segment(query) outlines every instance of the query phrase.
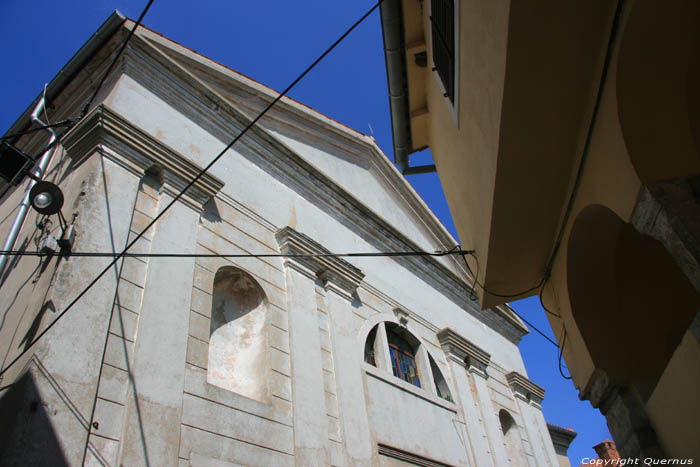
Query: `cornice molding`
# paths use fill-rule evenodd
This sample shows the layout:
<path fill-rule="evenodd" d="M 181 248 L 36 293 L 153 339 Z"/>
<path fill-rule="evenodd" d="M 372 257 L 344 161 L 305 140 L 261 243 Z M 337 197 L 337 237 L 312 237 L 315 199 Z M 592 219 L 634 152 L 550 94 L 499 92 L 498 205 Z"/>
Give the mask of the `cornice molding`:
<path fill-rule="evenodd" d="M 301 266 L 303 270 L 310 271 L 319 279 L 326 283 L 327 287 L 352 300 L 353 296 L 365 276 L 361 270 L 341 258 L 333 256 L 291 256 L 284 259 L 285 266 L 297 269 Z M 288 226 L 277 231 L 276 238 L 282 254 L 287 255 L 332 254 L 331 252 L 309 237 Z"/>
<path fill-rule="evenodd" d="M 490 362 L 490 354 L 449 328 L 444 328 L 436 335 L 444 351 L 448 357 L 464 366 L 471 372 L 486 378 L 488 377 L 487 368 Z"/>
<path fill-rule="evenodd" d="M 117 164 L 138 176 L 142 177 L 148 169 L 154 166 L 160 169 L 163 180 L 163 191 L 174 197 L 203 169 L 137 127 L 105 105 L 99 105 L 70 131 L 63 140 L 63 146 L 75 164 L 79 165 L 97 151 Z M 223 188 L 224 182 L 206 172 L 180 199 L 198 211 Z"/>
<path fill-rule="evenodd" d="M 541 387 L 519 373 L 514 371 L 506 375 L 507 380 L 515 397 L 533 405 L 538 408 L 540 408 L 546 391 Z"/>

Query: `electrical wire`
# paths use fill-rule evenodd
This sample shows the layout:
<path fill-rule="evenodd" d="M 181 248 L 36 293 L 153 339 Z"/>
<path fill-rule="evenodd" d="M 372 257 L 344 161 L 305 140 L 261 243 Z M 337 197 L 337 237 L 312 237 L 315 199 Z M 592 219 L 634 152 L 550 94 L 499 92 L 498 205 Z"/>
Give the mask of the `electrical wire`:
<path fill-rule="evenodd" d="M 495 292 L 486 288 L 483 284 L 479 282 L 477 278 L 480 268 L 480 264 L 474 250 L 460 250 L 466 266 L 469 272 L 473 277 L 473 283 L 472 290 L 474 290 L 476 285 L 489 294 L 501 298 L 516 298 L 535 290 L 543 286 L 545 282 L 545 277 L 536 285 L 520 292 L 507 294 Z M 475 260 L 477 264 L 476 274 L 473 273 L 466 259 L 467 254 L 471 255 Z"/>
<path fill-rule="evenodd" d="M 53 128 L 65 126 L 71 126 L 78 120 L 74 119 L 66 119 L 55 123 L 42 126 L 19 132 L 4 136 L 0 138 L 0 142 L 9 140 L 21 136 L 50 128 Z"/>
<path fill-rule="evenodd" d="M 624 0 L 618 0 L 609 38 L 595 102 L 587 132 L 581 157 L 572 189 L 557 238 L 552 253 L 545 269 L 545 277 L 550 274 L 555 260 L 562 243 L 565 229 L 573 209 L 574 202 L 579 188 L 588 154 L 592 137 L 596 119 L 601 105 L 603 93 L 614 51 L 614 45 L 621 19 L 624 2 Z"/>
<path fill-rule="evenodd" d="M 113 252 L 61 252 L 57 253 L 37 251 L 36 252 L 16 250 L 0 251 L 0 254 L 10 256 L 23 256 L 46 257 L 59 256 L 64 258 L 75 257 L 148 258 L 304 258 L 329 257 L 438 257 L 456 254 L 464 254 L 462 250 L 437 251 L 433 252 L 417 251 L 395 252 L 369 252 L 337 253 L 267 253 L 263 254 L 245 253 L 226 254 L 212 253 L 134 253 L 123 252 L 121 253 Z"/>
<path fill-rule="evenodd" d="M 90 98 L 83 108 L 80 115 L 81 120 L 87 113 L 91 104 L 92 104 L 98 93 L 115 64 L 127 46 L 131 38 L 141 23 L 144 17 L 150 8 L 154 0 L 149 0 L 134 26 L 129 33 L 118 52 L 110 64 Z"/>
<path fill-rule="evenodd" d="M 149 0 L 147 4 L 141 13 L 137 21 L 122 44 L 117 54 L 108 67 L 90 98 L 83 108 L 79 117 L 75 119 L 68 119 L 52 124 L 48 124 L 44 126 L 3 136 L 0 140 L 0 142 L 48 128 L 64 126 L 72 127 L 75 123 L 83 118 L 86 114 L 114 66 L 119 58 L 122 54 L 131 38 L 141 23 L 145 15 L 150 8 L 154 0 Z M 50 145 L 39 153 L 43 153 L 51 148 L 54 145 Z M 43 95 L 45 97 L 47 89 L 47 85 L 45 85 Z M 59 137 L 54 144 L 61 142 Z M 48 122 L 48 116 L 44 108 L 47 122 Z"/>
<path fill-rule="evenodd" d="M 558 348 L 560 348 L 559 347 L 558 343 L 548 336 L 542 331 L 540 330 L 527 320 L 515 310 L 512 310 L 516 315 L 530 327 L 540 334 L 541 335 L 547 340 L 551 343 Z"/>
<path fill-rule="evenodd" d="M 544 289 L 548 281 L 546 279 L 542 285 L 542 286 L 538 295 L 539 301 L 541 306 L 544 310 L 546 312 L 558 318 L 562 319 L 562 316 L 549 310 L 544 304 L 543 299 L 543 295 Z"/>
<path fill-rule="evenodd" d="M 49 325 L 30 342 L 26 345 L 24 350 L 4 368 L 0 372 L 0 377 L 11 367 L 67 313 L 113 266 L 119 259 L 123 257 L 127 252 L 181 197 L 250 129 L 280 100 L 346 37 L 373 12 L 382 4 L 384 0 L 380 0 L 349 28 L 307 68 L 281 93 L 256 116 L 219 154 L 191 180 L 137 236 L 81 291 Z M 139 19 L 139 23 L 153 1 L 150 0 L 146 8 Z M 127 39 L 131 37 L 136 28 L 138 22 Z M 93 99 L 83 110 L 85 111 Z"/>
<path fill-rule="evenodd" d="M 477 274 L 479 271 L 479 262 L 474 250 L 463 250 L 458 246 L 459 250 L 455 251 L 461 255 L 469 272 L 474 278 L 473 285 L 471 289 L 469 299 L 474 300 L 473 294 L 476 285 L 479 285 L 483 290 L 492 295 L 504 298 L 514 298 L 540 288 L 538 296 L 542 307 L 546 312 L 554 316 L 561 318 L 561 316 L 547 309 L 542 300 L 542 294 L 548 278 L 544 277 L 537 286 L 531 288 L 516 294 L 504 294 L 494 293 L 486 288 L 476 280 L 477 275 L 472 273 L 472 271 L 466 259 L 466 254 L 471 254 L 475 259 L 477 263 Z M 566 329 L 564 326 L 564 335 L 561 346 L 555 341 L 513 309 L 511 308 L 514 314 L 520 318 L 528 326 L 533 329 L 558 349 L 558 365 L 559 371 L 562 377 L 568 380 L 573 378 L 564 374 L 562 367 L 562 361 L 563 351 L 566 341 Z"/>
<path fill-rule="evenodd" d="M 558 367 L 560 374 L 564 379 L 571 380 L 573 376 L 569 375 L 565 375 L 562 368 L 562 363 L 563 351 L 566 343 L 567 333 L 566 327 L 562 326 L 563 335 L 562 344 L 559 348 L 558 361 Z"/>

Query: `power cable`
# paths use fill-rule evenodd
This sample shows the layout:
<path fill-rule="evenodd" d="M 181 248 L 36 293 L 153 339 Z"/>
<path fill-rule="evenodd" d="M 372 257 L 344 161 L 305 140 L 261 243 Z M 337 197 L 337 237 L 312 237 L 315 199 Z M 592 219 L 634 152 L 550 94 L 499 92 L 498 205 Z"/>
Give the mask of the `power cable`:
<path fill-rule="evenodd" d="M 543 308 L 545 312 L 554 316 L 558 318 L 563 319 L 561 315 L 553 312 L 548 309 L 544 304 L 543 299 L 543 295 L 544 289 L 548 281 L 546 279 L 544 283 L 543 283 L 539 293 L 538 296 L 541 307 Z"/>
<path fill-rule="evenodd" d="M 0 138 L 0 142 L 16 138 L 17 137 L 43 130 L 50 128 L 53 128 L 65 126 L 71 127 L 77 120 L 75 119 L 66 119 L 55 123 L 42 126 L 4 136 Z"/>
<path fill-rule="evenodd" d="M 331 253 L 292 253 L 288 254 L 278 253 L 255 254 L 251 253 L 222 254 L 216 253 L 159 253 L 97 252 L 71 252 L 59 253 L 36 251 L 36 252 L 16 250 L 0 251 L 0 254 L 10 256 L 25 256 L 46 257 L 59 256 L 63 258 L 72 257 L 94 257 L 159 258 L 303 258 L 326 257 L 421 257 L 438 257 L 456 254 L 464 254 L 463 250 L 436 251 L 432 252 L 418 251 L 396 252 L 375 252 Z"/>
<path fill-rule="evenodd" d="M 567 336 L 567 331 L 565 326 L 563 326 L 562 329 L 563 333 L 563 337 L 562 344 L 559 348 L 558 363 L 558 367 L 560 374 L 564 379 L 571 380 L 572 378 L 573 377 L 569 374 L 568 376 L 564 374 L 562 367 L 562 358 Z"/>
<path fill-rule="evenodd" d="M 515 314 L 529 326 L 532 328 L 546 339 L 556 347 L 559 348 L 559 347 L 558 343 L 544 333 L 527 320 L 524 317 L 514 310 L 512 310 Z"/>
<path fill-rule="evenodd" d="M 107 69 L 90 98 L 83 108 L 79 117 L 66 119 L 53 124 L 49 124 L 36 128 L 4 136 L 0 138 L 0 142 L 41 130 L 60 126 L 64 126 L 68 127 L 65 132 L 60 135 L 51 143 L 38 153 L 42 154 L 61 143 L 62 139 L 72 127 L 76 123 L 84 117 L 112 69 L 123 52 L 134 33 L 142 21 L 154 0 L 150 0 L 144 9 L 114 58 Z M 9 188 L 9 184 L 0 194 L 1 198 Z M 44 85 L 43 96 L 45 98 L 48 85 Z M 48 121 L 48 115 L 44 107 L 47 123 Z M 37 156 L 34 160 L 38 160 Z"/>
<path fill-rule="evenodd" d="M 474 290 L 476 285 L 489 294 L 501 298 L 516 298 L 528 293 L 541 287 L 544 285 L 545 280 L 544 278 L 536 285 L 523 291 L 515 293 L 509 293 L 507 294 L 495 292 L 486 288 L 486 286 L 479 282 L 477 278 L 480 268 L 479 262 L 474 250 L 460 250 L 466 266 L 469 272 L 473 277 L 473 283 L 472 290 Z M 471 255 L 475 260 L 477 264 L 476 274 L 473 273 L 466 259 L 467 254 Z"/>
<path fill-rule="evenodd" d="M 280 100 L 346 37 L 374 11 L 381 5 L 384 0 L 379 0 L 374 6 L 357 21 L 308 67 L 281 93 L 269 104 L 205 167 L 189 182 L 141 232 L 86 286 L 49 325 L 30 342 L 26 345 L 24 350 L 4 368 L 0 372 L 0 377 L 14 364 L 64 316 L 113 266 L 177 201 L 251 128 Z M 139 19 L 139 22 L 153 1 L 150 0 L 146 8 Z M 128 40 L 136 29 L 138 22 L 127 39 Z"/>
<path fill-rule="evenodd" d="M 510 294 L 501 294 L 492 292 L 485 287 L 475 278 L 478 276 L 473 273 L 466 259 L 466 254 L 471 254 L 475 259 L 477 263 L 477 275 L 479 270 L 479 262 L 474 250 L 461 250 L 453 251 L 461 255 L 469 272 L 474 278 L 473 285 L 470 292 L 470 299 L 474 300 L 473 294 L 476 285 L 479 285 L 483 290 L 492 295 L 504 298 L 515 298 L 534 290 L 540 287 L 540 292 L 538 295 L 542 308 L 548 313 L 554 316 L 561 318 L 561 316 L 547 309 L 542 300 L 542 294 L 548 278 L 544 277 L 537 286 L 528 289 L 520 293 Z M 564 326 L 564 335 L 561 346 L 537 327 L 512 308 L 514 314 L 520 318 L 528 326 L 533 329 L 558 349 L 558 366 L 561 376 L 566 379 L 571 380 L 573 377 L 565 375 L 562 369 L 562 363 L 563 349 L 566 342 L 566 330 Z M 459 244 L 458 246 L 454 248 L 459 248 Z"/>
<path fill-rule="evenodd" d="M 545 269 L 545 278 L 550 274 L 556 257 L 562 243 L 565 229 L 573 209 L 574 202 L 579 188 L 588 154 L 597 117 L 602 101 L 603 93 L 614 51 L 614 45 L 621 19 L 624 0 L 618 0 L 609 38 L 595 102 L 589 125 L 587 131 L 583 150 L 572 189 L 557 238 L 552 253 Z"/>

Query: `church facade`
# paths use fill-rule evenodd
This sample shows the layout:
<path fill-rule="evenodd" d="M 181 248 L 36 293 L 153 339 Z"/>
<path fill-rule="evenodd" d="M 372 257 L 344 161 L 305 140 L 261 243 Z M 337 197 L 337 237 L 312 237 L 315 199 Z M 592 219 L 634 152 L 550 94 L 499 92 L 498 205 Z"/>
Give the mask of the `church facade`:
<path fill-rule="evenodd" d="M 517 344 L 528 330 L 506 304 L 483 310 L 471 298 L 464 264 L 459 257 L 337 257 L 328 253 L 450 250 L 457 244 L 373 141 L 293 100 L 284 98 L 204 175 L 129 250 L 137 255 L 120 260 L 3 378 L 0 405 L 4 421 L 0 440 L 0 464 L 7 465 L 476 465 L 559 465 L 541 407 L 545 390 L 529 380 Z M 120 252 L 276 94 L 269 89 L 147 29 L 139 27 L 91 110 L 60 140 L 45 178 L 59 185 L 65 197 L 63 213 L 75 229 L 74 252 Z M 108 263 L 111 257 L 53 257 L 13 259 L 1 278 L 0 306 L 5 310 L 0 335 L 0 347 L 6 365 L 39 334 Z M 134 22 L 114 14 L 48 88 L 53 122 L 74 115 L 83 105 Z M 15 249 L 41 247 L 60 234 L 56 220 L 30 212 Z M 0 213 L 6 219 L 24 194 L 21 185 L 3 198 Z M 38 133 L 14 142 L 27 153 L 34 153 L 46 143 Z M 9 228 L 6 220 L 0 228 L 3 237 Z"/>

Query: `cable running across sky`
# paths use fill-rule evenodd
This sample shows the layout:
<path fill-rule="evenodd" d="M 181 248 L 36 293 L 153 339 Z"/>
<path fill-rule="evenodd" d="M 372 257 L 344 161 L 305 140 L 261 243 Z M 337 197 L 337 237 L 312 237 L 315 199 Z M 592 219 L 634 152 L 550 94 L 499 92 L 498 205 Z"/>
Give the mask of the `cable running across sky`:
<path fill-rule="evenodd" d="M 128 251 L 194 184 L 201 179 L 218 160 L 222 158 L 229 149 L 238 141 L 278 102 L 355 29 L 382 4 L 384 0 L 380 0 L 350 27 L 308 67 L 288 86 L 273 100 L 225 147 L 186 185 L 120 253 L 83 289 L 49 325 L 30 342 L 28 342 L 23 351 L 4 368 L 0 372 L 0 377 L 22 357 L 39 340 L 98 282 Z M 139 19 L 141 20 L 154 0 L 150 0 Z M 127 41 L 135 31 L 139 24 L 136 24 L 127 38 Z M 89 106 L 96 92 L 88 103 Z M 122 50 L 126 47 L 122 45 Z M 104 82 L 104 77 L 100 84 Z"/>

